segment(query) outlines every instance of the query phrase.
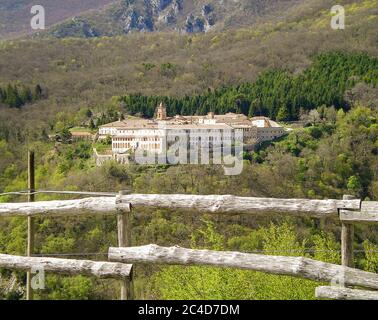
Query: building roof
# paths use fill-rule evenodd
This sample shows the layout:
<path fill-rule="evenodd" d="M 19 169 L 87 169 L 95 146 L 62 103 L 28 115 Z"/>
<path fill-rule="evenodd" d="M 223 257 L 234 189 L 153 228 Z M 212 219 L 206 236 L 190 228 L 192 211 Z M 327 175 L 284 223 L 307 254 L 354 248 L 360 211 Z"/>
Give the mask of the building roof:
<path fill-rule="evenodd" d="M 174 129 L 201 130 L 221 129 L 232 129 L 232 127 L 228 125 L 223 123 L 209 124 L 204 124 L 194 123 L 192 124 L 167 124 L 166 127 L 168 129 Z"/>
<path fill-rule="evenodd" d="M 75 137 L 76 136 L 92 136 L 92 133 L 85 131 L 73 131 L 72 130 L 71 135 Z"/>
<path fill-rule="evenodd" d="M 281 127 L 279 124 L 266 117 L 254 117 L 250 119 L 243 114 L 228 113 L 224 115 L 214 115 L 215 123 L 209 124 L 199 123 L 199 119 L 209 119 L 208 116 L 184 116 L 178 115 L 167 119 L 163 121 L 149 119 L 135 118 L 120 120 L 100 126 L 100 128 L 113 128 L 122 130 L 133 129 L 150 129 L 152 130 L 161 129 L 230 129 L 233 127 L 256 127 L 260 128 L 277 127 Z M 261 120 L 263 120 L 263 125 L 261 125 Z"/>
<path fill-rule="evenodd" d="M 258 116 L 250 119 L 253 124 L 256 125 L 256 124 L 252 122 L 259 121 L 263 120 L 264 122 L 264 126 L 262 126 L 266 128 L 269 127 L 282 127 L 278 123 L 266 117 L 262 116 Z M 257 125 L 259 127 L 263 127 L 258 125 Z"/>
<path fill-rule="evenodd" d="M 100 128 L 107 128 L 124 129 L 129 128 L 134 129 L 138 128 L 139 129 L 157 127 L 158 123 L 155 121 L 148 119 L 143 119 L 139 118 L 141 119 L 134 119 L 120 120 L 100 126 Z"/>

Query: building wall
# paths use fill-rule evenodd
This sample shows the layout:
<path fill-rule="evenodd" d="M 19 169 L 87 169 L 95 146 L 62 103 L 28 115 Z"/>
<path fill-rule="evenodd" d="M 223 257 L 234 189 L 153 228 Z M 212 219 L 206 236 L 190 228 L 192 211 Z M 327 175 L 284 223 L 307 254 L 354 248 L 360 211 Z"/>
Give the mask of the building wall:
<path fill-rule="evenodd" d="M 204 140 L 205 132 L 211 131 L 212 125 L 217 130 L 216 126 L 234 129 L 242 129 L 244 137 L 245 143 L 254 143 L 264 141 L 272 140 L 281 136 L 285 133 L 282 127 L 276 126 L 277 124 L 267 118 L 255 119 L 248 123 L 244 118 L 242 122 L 237 122 L 226 125 L 221 121 L 217 122 L 213 117 L 203 118 L 199 119 L 200 126 L 207 125 L 207 128 L 196 128 L 196 125 L 181 124 L 176 122 L 171 124 L 171 128 L 161 128 L 155 123 L 155 128 L 153 124 L 142 124 L 142 126 L 150 126 L 149 128 L 111 127 L 102 126 L 99 130 L 99 137 L 103 138 L 109 135 L 112 136 L 112 150 L 114 154 L 122 154 L 140 148 L 144 150 L 159 153 L 163 151 L 163 142 L 168 132 L 174 135 L 186 132 L 188 144 L 191 146 L 196 146 L 201 145 L 206 146 L 210 142 Z M 223 144 L 225 139 L 230 139 L 226 136 L 210 138 L 211 142 L 218 144 Z M 194 129 L 197 134 L 193 135 L 188 134 Z"/>
<path fill-rule="evenodd" d="M 284 134 L 284 129 L 281 127 L 267 127 L 265 128 L 258 128 L 258 134 L 257 136 L 259 141 L 265 141 L 272 140 L 281 136 Z"/>
<path fill-rule="evenodd" d="M 109 135 L 111 136 L 116 135 L 118 130 L 116 129 L 118 128 L 105 127 L 101 127 L 98 132 L 101 138 L 103 138 Z"/>
<path fill-rule="evenodd" d="M 113 137 L 112 144 L 112 149 L 114 153 L 124 153 L 130 150 L 134 150 L 138 148 L 145 149 L 143 150 L 162 152 L 162 137 L 145 136 L 147 137 Z"/>

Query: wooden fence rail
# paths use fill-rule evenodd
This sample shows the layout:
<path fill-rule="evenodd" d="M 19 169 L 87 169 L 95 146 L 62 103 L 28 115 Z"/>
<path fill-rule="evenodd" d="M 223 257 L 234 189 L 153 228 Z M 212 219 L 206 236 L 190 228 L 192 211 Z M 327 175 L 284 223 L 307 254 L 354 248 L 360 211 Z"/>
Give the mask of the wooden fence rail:
<path fill-rule="evenodd" d="M 350 223 L 360 222 L 372 224 L 373 223 L 378 223 L 378 201 L 363 201 L 361 204 L 361 210 L 358 211 L 340 210 L 340 220 Z"/>
<path fill-rule="evenodd" d="M 56 258 L 34 257 L 28 257 L 0 254 L 0 267 L 5 268 L 23 271 L 29 271 L 34 267 L 41 267 L 44 271 L 61 274 L 74 275 L 82 274 L 102 278 L 129 279 L 132 271 L 132 265 L 122 263 L 106 262 L 100 262 L 88 260 L 80 260 Z"/>
<path fill-rule="evenodd" d="M 275 274 L 295 276 L 318 281 L 335 282 L 342 282 L 346 285 L 354 285 L 367 288 L 378 289 L 378 274 L 368 272 L 356 269 L 324 262 L 302 257 L 272 256 L 266 255 L 223 251 L 201 250 L 187 249 L 179 247 L 162 247 L 155 245 L 148 245 L 139 247 L 117 248 L 113 247 L 109 248 L 108 257 L 110 261 L 129 263 L 158 264 L 188 265 L 204 265 L 222 267 L 228 267 L 258 271 Z"/>
<path fill-rule="evenodd" d="M 134 207 L 145 207 L 194 210 L 199 212 L 222 213 L 243 214 L 247 213 L 254 214 L 263 214 L 269 212 L 274 212 L 286 214 L 313 217 L 337 217 L 339 210 L 360 210 L 361 204 L 361 200 L 337 200 L 333 199 L 327 200 L 295 199 L 240 197 L 229 195 L 195 195 L 173 194 L 131 194 L 115 197 L 103 197 L 87 198 L 75 200 L 41 201 L 34 203 L 8 203 L 0 204 L 0 216 L 22 216 L 45 215 L 62 215 L 106 213 L 113 213 L 122 208 L 129 210 L 129 202 Z"/>
<path fill-rule="evenodd" d="M 116 213 L 119 209 L 130 210 L 129 204 L 116 204 L 115 197 L 90 197 L 92 198 L 87 198 L 75 200 L 64 200 L 44 201 L 20 203 L 6 203 L 0 204 L 0 217 L 13 216 L 48 216 L 52 215 L 59 216 L 86 215 Z"/>
<path fill-rule="evenodd" d="M 131 203 L 133 207 L 155 207 L 173 209 L 192 209 L 200 212 L 223 213 L 251 213 L 256 214 L 270 212 L 275 212 L 296 215 L 304 215 L 316 217 L 337 216 L 339 209 L 356 210 L 360 210 L 361 200 L 322 200 L 300 199 L 265 198 L 249 197 L 242 197 L 230 195 L 196 195 L 174 194 L 131 194 L 120 197 L 123 201 Z"/>
<path fill-rule="evenodd" d="M 334 299 L 339 300 L 378 300 L 378 291 L 372 291 L 353 289 L 343 287 L 335 286 L 321 286 L 316 288 L 315 292 L 315 296 L 318 298 Z"/>

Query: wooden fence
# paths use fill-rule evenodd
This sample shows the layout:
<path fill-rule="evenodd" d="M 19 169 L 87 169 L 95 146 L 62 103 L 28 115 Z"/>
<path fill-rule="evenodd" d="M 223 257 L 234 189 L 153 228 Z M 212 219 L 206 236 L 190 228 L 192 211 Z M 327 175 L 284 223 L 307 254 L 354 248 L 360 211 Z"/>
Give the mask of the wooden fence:
<path fill-rule="evenodd" d="M 240 197 L 229 195 L 135 194 L 125 194 L 121 193 L 116 197 L 101 197 L 72 200 L 48 201 L 21 203 L 8 203 L 0 204 L 0 217 L 24 216 L 29 218 L 35 216 L 58 216 L 98 214 L 116 214 L 118 221 L 118 240 L 119 248 L 109 248 L 109 260 L 125 263 L 154 263 L 194 265 L 208 265 L 256 270 L 271 273 L 290 275 L 321 281 L 331 281 L 342 275 L 345 286 L 356 286 L 378 290 L 378 275 L 353 268 L 353 241 L 354 237 L 353 224 L 358 223 L 378 223 L 378 202 L 366 202 L 346 196 L 341 200 L 280 199 L 270 198 Z M 131 247 L 131 216 L 134 210 L 140 207 L 192 210 L 203 212 L 229 214 L 247 214 L 262 215 L 272 212 L 295 216 L 302 216 L 318 218 L 339 218 L 342 225 L 342 266 L 325 263 L 301 257 L 285 257 L 261 255 L 233 252 L 223 252 L 204 250 L 194 250 L 175 247 L 171 248 L 164 248 L 153 245 L 141 247 Z M 317 296 L 321 298 L 377 298 L 377 292 L 338 287 L 319 287 L 316 292 Z M 127 266 L 128 273 L 122 273 L 124 281 L 122 288 L 121 299 L 132 299 L 132 266 Z M 17 269 L 17 266 L 0 260 L 0 267 L 4 267 Z M 63 268 L 61 263 L 60 268 L 48 270 L 71 273 L 72 268 Z M 24 271 L 32 265 L 34 260 L 27 260 L 30 262 L 22 264 Z M 84 271 L 94 276 L 98 275 Z M 117 277 L 116 273 L 112 274 Z"/>
<path fill-rule="evenodd" d="M 34 257 L 28 257 L 0 254 L 0 267 L 23 271 L 29 271 L 32 267 L 37 266 L 43 268 L 44 271 L 61 274 L 74 275 L 81 274 L 103 278 L 111 278 L 124 280 L 126 279 L 130 279 L 132 269 L 132 265 L 128 264 L 120 263 L 106 262 L 86 260 L 62 259 L 58 258 Z"/>

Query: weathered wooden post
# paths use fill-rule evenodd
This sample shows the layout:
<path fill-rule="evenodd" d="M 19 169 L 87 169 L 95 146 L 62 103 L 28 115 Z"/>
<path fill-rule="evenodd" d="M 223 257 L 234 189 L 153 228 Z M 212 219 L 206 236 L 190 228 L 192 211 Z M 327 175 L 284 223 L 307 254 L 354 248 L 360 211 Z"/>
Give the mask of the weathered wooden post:
<path fill-rule="evenodd" d="M 29 150 L 28 153 L 28 192 L 29 190 L 28 199 L 29 202 L 34 202 L 35 198 L 34 191 L 35 193 L 35 162 L 34 151 Z M 28 227 L 27 225 L 27 251 L 26 253 L 28 257 L 32 256 L 34 249 L 34 222 L 33 217 L 29 216 L 28 215 L 27 220 Z M 33 294 L 31 284 L 31 271 L 27 272 L 26 296 L 26 300 L 33 300 Z"/>
<path fill-rule="evenodd" d="M 341 240 L 341 249 L 342 265 L 345 266 L 350 267 L 354 267 L 354 254 L 353 250 L 354 234 L 354 225 L 351 223 L 347 223 L 344 221 L 342 221 Z M 355 197 L 351 195 L 344 195 L 342 200 L 350 200 L 355 199 Z"/>
<path fill-rule="evenodd" d="M 117 217 L 118 239 L 118 247 L 131 247 L 131 206 L 129 202 L 123 203 L 122 200 L 122 195 L 128 194 L 128 191 L 120 191 L 119 195 L 116 199 L 117 211 Z M 131 268 L 130 277 L 122 282 L 121 289 L 121 300 L 133 300 L 133 273 Z"/>

